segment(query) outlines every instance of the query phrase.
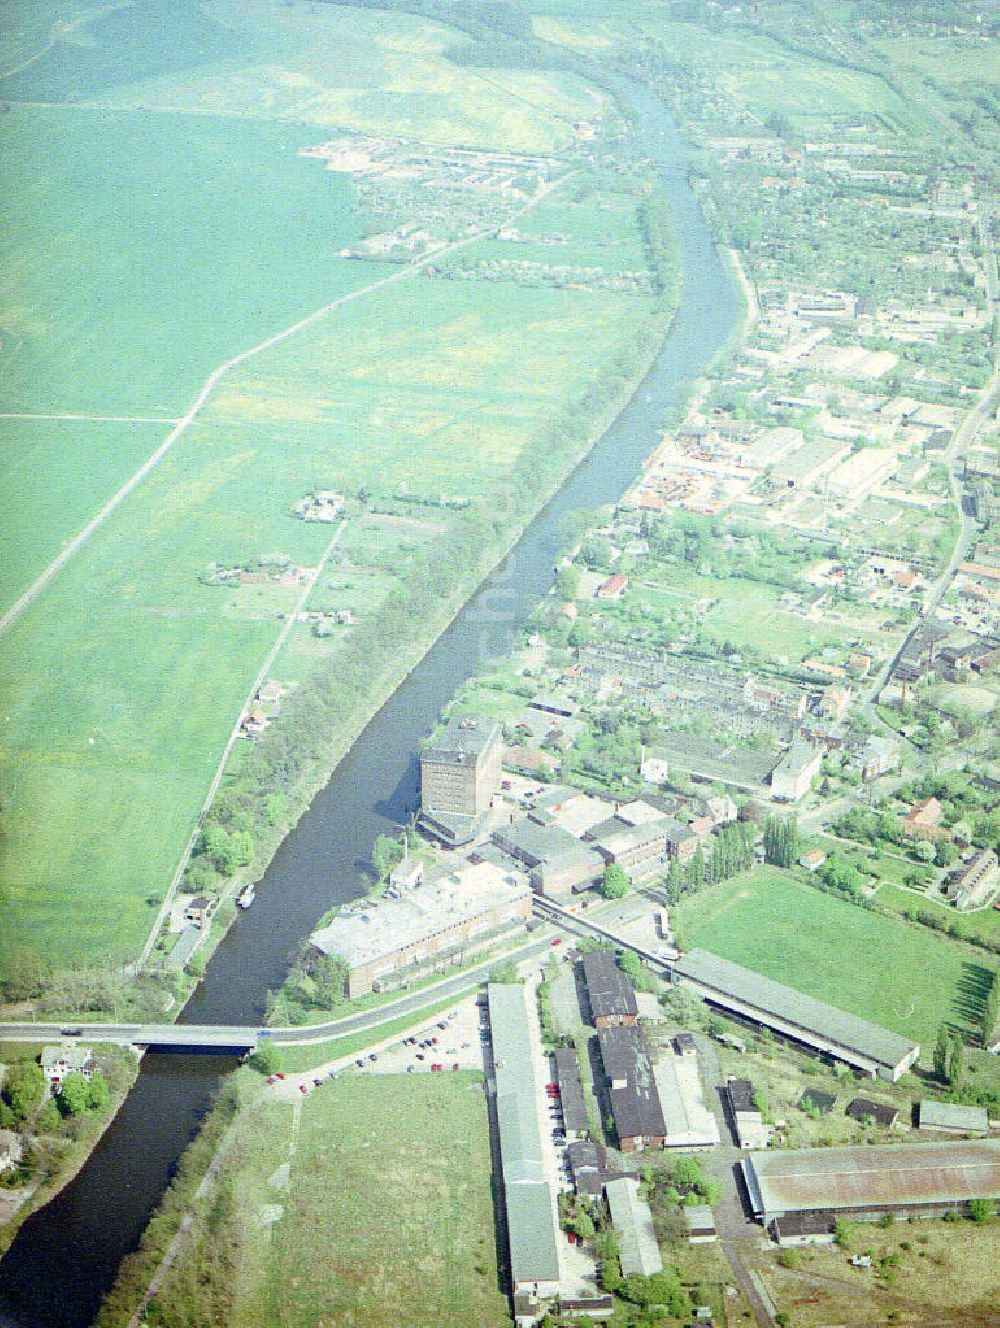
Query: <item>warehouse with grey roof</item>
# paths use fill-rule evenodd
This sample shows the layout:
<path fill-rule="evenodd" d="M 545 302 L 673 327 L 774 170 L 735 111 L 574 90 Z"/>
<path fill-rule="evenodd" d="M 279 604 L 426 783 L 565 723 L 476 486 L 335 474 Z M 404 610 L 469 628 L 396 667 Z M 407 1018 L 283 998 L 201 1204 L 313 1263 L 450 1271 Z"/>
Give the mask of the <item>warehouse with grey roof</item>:
<path fill-rule="evenodd" d="M 895 1082 L 918 1058 L 920 1047 L 910 1039 L 843 1011 L 704 950 L 695 949 L 673 965 L 673 977 L 688 983 L 711 1003 L 765 1025 L 794 1040 L 833 1057 L 869 1074 Z"/>
<path fill-rule="evenodd" d="M 541 1300 L 556 1295 L 559 1288 L 559 1265 L 556 1241 L 556 1215 L 553 1196 L 546 1180 L 536 1103 L 539 1092 L 529 1052 L 529 1025 L 523 985 L 490 983 L 487 990 L 492 1049 L 492 1078 L 494 1086 L 512 1287 L 515 1297 L 522 1293 Z"/>
<path fill-rule="evenodd" d="M 742 1165 L 752 1208 L 765 1224 L 791 1213 L 824 1212 L 873 1221 L 886 1215 L 939 1216 L 948 1211 L 965 1212 L 971 1199 L 1000 1199 L 1000 1139 L 983 1139 L 930 1144 L 767 1151 L 751 1154 Z"/>

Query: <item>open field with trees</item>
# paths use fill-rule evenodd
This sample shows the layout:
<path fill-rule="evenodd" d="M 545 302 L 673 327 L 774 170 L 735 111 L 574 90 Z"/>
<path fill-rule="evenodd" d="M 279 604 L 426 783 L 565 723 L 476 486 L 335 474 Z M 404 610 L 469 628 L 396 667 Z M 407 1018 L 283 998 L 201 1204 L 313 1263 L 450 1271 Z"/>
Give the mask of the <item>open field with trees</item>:
<path fill-rule="evenodd" d="M 148 1313 L 150 1322 L 187 1322 L 194 1328 L 221 1320 L 251 1327 L 280 1323 L 290 1328 L 315 1324 L 318 1306 L 336 1323 L 392 1328 L 403 1322 L 416 1328 L 498 1328 L 509 1323 L 506 1301 L 498 1289 L 487 1111 L 479 1074 L 461 1072 L 447 1075 L 347 1076 L 312 1091 L 299 1103 L 252 1102 L 239 1111 L 217 1185 L 196 1207 L 196 1223 Z M 136 1301 L 126 1278 L 102 1314 L 101 1325 L 124 1324 Z"/>
<path fill-rule="evenodd" d="M 684 898 L 676 910 L 676 925 L 688 945 L 703 947 L 840 1008 L 919 1040 L 927 1063 L 942 1020 L 977 1039 L 986 975 L 993 971 L 991 959 L 922 928 L 902 924 L 833 898 L 777 869 L 763 868 Z"/>

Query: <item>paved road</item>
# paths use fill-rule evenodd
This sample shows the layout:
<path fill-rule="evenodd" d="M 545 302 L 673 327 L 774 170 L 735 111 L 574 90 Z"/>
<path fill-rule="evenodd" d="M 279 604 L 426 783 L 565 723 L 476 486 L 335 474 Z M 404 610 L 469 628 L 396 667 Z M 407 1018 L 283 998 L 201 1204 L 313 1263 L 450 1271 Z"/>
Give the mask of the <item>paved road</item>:
<path fill-rule="evenodd" d="M 482 962 L 409 995 L 405 995 L 374 1009 L 313 1025 L 266 1029 L 258 1025 L 228 1025 L 23 1022 L 0 1023 L 0 1041 L 65 1041 L 67 1029 L 81 1029 L 79 1036 L 90 1042 L 106 1042 L 126 1045 L 196 1047 L 221 1051 L 255 1046 L 263 1035 L 278 1045 L 309 1045 L 372 1029 L 405 1015 L 418 1014 L 432 1004 L 462 994 L 485 980 L 490 970 L 499 963 L 511 960 L 518 962 L 547 953 L 552 943 L 552 933 L 547 931 L 523 945 Z"/>
<path fill-rule="evenodd" d="M 775 1328 L 775 1319 L 753 1276 L 753 1258 L 762 1236 L 762 1228 L 746 1215 L 737 1177 L 737 1166 L 744 1154 L 737 1148 L 723 1105 L 719 1087 L 723 1080 L 715 1045 L 704 1034 L 694 1034 L 698 1049 L 705 1102 L 709 1103 L 717 1121 L 722 1144 L 701 1157 L 704 1170 L 723 1185 L 723 1197 L 713 1210 L 719 1241 L 729 1263 L 736 1282 L 751 1308 L 759 1328 Z"/>

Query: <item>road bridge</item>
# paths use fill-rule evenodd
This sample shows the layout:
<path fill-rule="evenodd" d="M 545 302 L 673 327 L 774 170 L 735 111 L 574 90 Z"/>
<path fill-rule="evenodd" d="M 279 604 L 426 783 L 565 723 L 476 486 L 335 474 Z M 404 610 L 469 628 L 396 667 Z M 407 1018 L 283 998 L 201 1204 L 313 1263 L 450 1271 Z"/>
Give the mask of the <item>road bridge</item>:
<path fill-rule="evenodd" d="M 0 1023 L 0 1041 L 57 1043 L 73 1041 L 212 1052 L 222 1054 L 254 1050 L 264 1038 L 277 1045 L 309 1045 L 372 1030 L 393 1020 L 412 1014 L 417 1019 L 426 1008 L 453 997 L 457 999 L 487 979 L 490 970 L 503 961 L 519 962 L 545 953 L 551 945 L 551 932 L 530 937 L 524 944 L 409 994 L 404 994 L 373 1009 L 310 1025 L 268 1028 L 258 1025 L 147 1024 L 24 1021 Z"/>

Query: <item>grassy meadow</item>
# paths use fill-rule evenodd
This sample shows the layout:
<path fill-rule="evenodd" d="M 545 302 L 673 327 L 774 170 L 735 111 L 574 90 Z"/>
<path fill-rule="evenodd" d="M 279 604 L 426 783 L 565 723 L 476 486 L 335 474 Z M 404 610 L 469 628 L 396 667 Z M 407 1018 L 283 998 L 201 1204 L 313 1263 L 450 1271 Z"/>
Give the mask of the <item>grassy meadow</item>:
<path fill-rule="evenodd" d="M 981 988 L 986 972 L 993 970 L 993 960 L 923 928 L 901 924 L 836 899 L 775 868 L 763 868 L 709 888 L 684 900 L 677 910 L 677 925 L 690 945 L 704 948 L 835 1006 L 916 1039 L 922 1046 L 922 1059 L 928 1060 L 942 1019 L 976 1038 L 981 1007 Z"/>
<path fill-rule="evenodd" d="M 480 1075 L 463 1072 L 445 1075 L 347 1076 L 314 1090 L 299 1104 L 258 1103 L 241 1111 L 217 1199 L 187 1239 L 184 1257 L 173 1267 L 150 1309 L 150 1322 L 181 1322 L 192 1305 L 216 1305 L 246 1328 L 306 1328 L 319 1322 L 368 1328 L 499 1328 L 510 1323 L 505 1299 L 498 1289 L 487 1110 Z"/>
<path fill-rule="evenodd" d="M 83 420 L 0 419 L 0 471 L 5 479 L 0 497 L 0 527 L 3 531 L 0 565 L 0 611 L 8 606 L 59 551 L 61 544 L 74 535 L 127 477 L 139 466 L 161 441 L 169 425 L 133 422 L 99 422 Z"/>

